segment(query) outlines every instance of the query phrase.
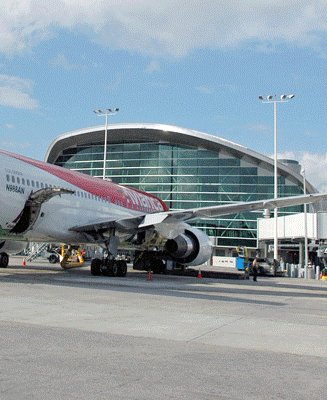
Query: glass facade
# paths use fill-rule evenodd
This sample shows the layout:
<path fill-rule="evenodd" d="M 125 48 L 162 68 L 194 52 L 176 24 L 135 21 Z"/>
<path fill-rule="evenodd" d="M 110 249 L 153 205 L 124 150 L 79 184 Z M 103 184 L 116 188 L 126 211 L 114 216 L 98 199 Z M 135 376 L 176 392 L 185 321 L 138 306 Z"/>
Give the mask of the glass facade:
<path fill-rule="evenodd" d="M 273 167 L 244 158 L 238 158 L 235 152 L 228 152 L 226 148 L 216 151 L 188 146 L 176 145 L 154 141 L 146 141 L 123 142 L 107 145 L 106 176 L 116 182 L 149 192 L 161 198 L 172 209 L 182 209 L 204 207 L 222 204 L 273 198 L 274 188 Z M 199 227 L 212 237 L 215 245 L 219 247 L 235 248 L 237 246 L 246 246 L 250 248 L 256 248 L 257 244 L 256 238 L 257 218 L 262 217 L 262 211 L 258 212 L 246 212 L 215 218 L 209 218 L 196 221 L 192 225 Z M 91 143 L 64 149 L 53 163 L 57 165 L 94 176 L 103 177 L 103 164 L 104 148 L 103 143 Z M 289 196 L 303 194 L 303 187 L 283 176 L 278 176 L 278 188 L 279 196 Z M 301 207 L 287 208 L 287 213 L 303 211 Z M 279 214 L 283 214 L 283 210 L 279 210 Z"/>

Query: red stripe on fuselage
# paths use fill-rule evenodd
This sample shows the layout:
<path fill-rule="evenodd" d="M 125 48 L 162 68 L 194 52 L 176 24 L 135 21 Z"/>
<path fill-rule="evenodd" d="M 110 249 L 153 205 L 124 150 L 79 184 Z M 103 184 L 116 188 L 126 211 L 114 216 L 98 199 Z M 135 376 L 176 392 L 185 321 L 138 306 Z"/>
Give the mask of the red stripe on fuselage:
<path fill-rule="evenodd" d="M 36 160 L 23 156 L 0 150 L 0 154 L 3 154 L 7 156 L 37 167 L 85 191 L 102 198 L 114 204 L 117 204 L 128 209 L 140 211 L 148 213 L 164 211 L 168 211 L 167 205 L 160 199 L 148 193 L 136 189 L 128 188 L 110 181 L 106 181 L 83 174 L 76 171 L 72 171 L 55 165 Z"/>

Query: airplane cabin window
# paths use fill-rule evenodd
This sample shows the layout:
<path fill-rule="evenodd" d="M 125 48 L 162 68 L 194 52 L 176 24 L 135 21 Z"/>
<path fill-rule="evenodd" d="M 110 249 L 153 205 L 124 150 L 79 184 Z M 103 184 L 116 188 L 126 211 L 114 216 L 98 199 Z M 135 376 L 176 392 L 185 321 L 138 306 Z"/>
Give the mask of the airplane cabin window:
<path fill-rule="evenodd" d="M 30 186 L 30 180 L 28 179 L 26 180 L 27 186 Z"/>
<path fill-rule="evenodd" d="M 12 183 L 15 183 L 15 177 L 13 176 L 11 176 Z"/>
<path fill-rule="evenodd" d="M 10 180 L 10 176 L 8 175 L 6 175 L 6 179 L 8 183 Z"/>
<path fill-rule="evenodd" d="M 17 177 L 17 184 L 20 184 L 20 179 L 21 178 Z"/>
<path fill-rule="evenodd" d="M 22 185 L 25 185 L 25 180 L 26 179 L 22 178 Z"/>

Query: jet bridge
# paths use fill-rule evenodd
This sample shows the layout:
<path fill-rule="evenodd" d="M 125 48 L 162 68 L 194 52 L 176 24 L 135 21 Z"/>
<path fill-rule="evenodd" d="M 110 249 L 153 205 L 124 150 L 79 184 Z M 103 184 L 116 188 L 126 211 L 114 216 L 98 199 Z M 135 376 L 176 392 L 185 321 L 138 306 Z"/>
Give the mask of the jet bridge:
<path fill-rule="evenodd" d="M 281 216 L 277 218 L 277 233 L 279 244 L 278 246 L 280 255 L 287 262 L 287 255 L 291 253 L 297 255 L 299 264 L 304 264 L 304 255 L 305 237 L 308 241 L 308 248 L 311 258 L 323 260 L 325 257 L 327 262 L 327 212 L 321 212 L 311 213 L 302 213 L 285 216 Z M 257 231 L 258 245 L 258 249 L 263 249 L 265 258 L 274 251 L 273 246 L 275 227 L 275 221 L 273 217 L 258 219 Z"/>

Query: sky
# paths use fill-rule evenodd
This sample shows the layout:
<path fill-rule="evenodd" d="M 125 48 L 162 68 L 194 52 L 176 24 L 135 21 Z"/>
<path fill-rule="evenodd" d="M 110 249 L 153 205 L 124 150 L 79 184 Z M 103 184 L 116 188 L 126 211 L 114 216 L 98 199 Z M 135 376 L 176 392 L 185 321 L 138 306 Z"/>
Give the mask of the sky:
<path fill-rule="evenodd" d="M 327 191 L 327 34 L 327 0 L 123 0 L 0 0 L 0 148 L 42 160 L 50 143 L 61 134 L 83 128 L 104 124 L 104 118 L 93 113 L 93 109 L 119 107 L 119 112 L 109 118 L 109 124 L 138 122 L 168 124 L 196 130 L 221 137 L 272 157 L 274 150 L 274 131 L 273 104 L 262 104 L 257 96 L 295 94 L 293 100 L 277 105 L 278 157 L 297 159 L 304 168 L 307 179 L 321 191 Z"/>

